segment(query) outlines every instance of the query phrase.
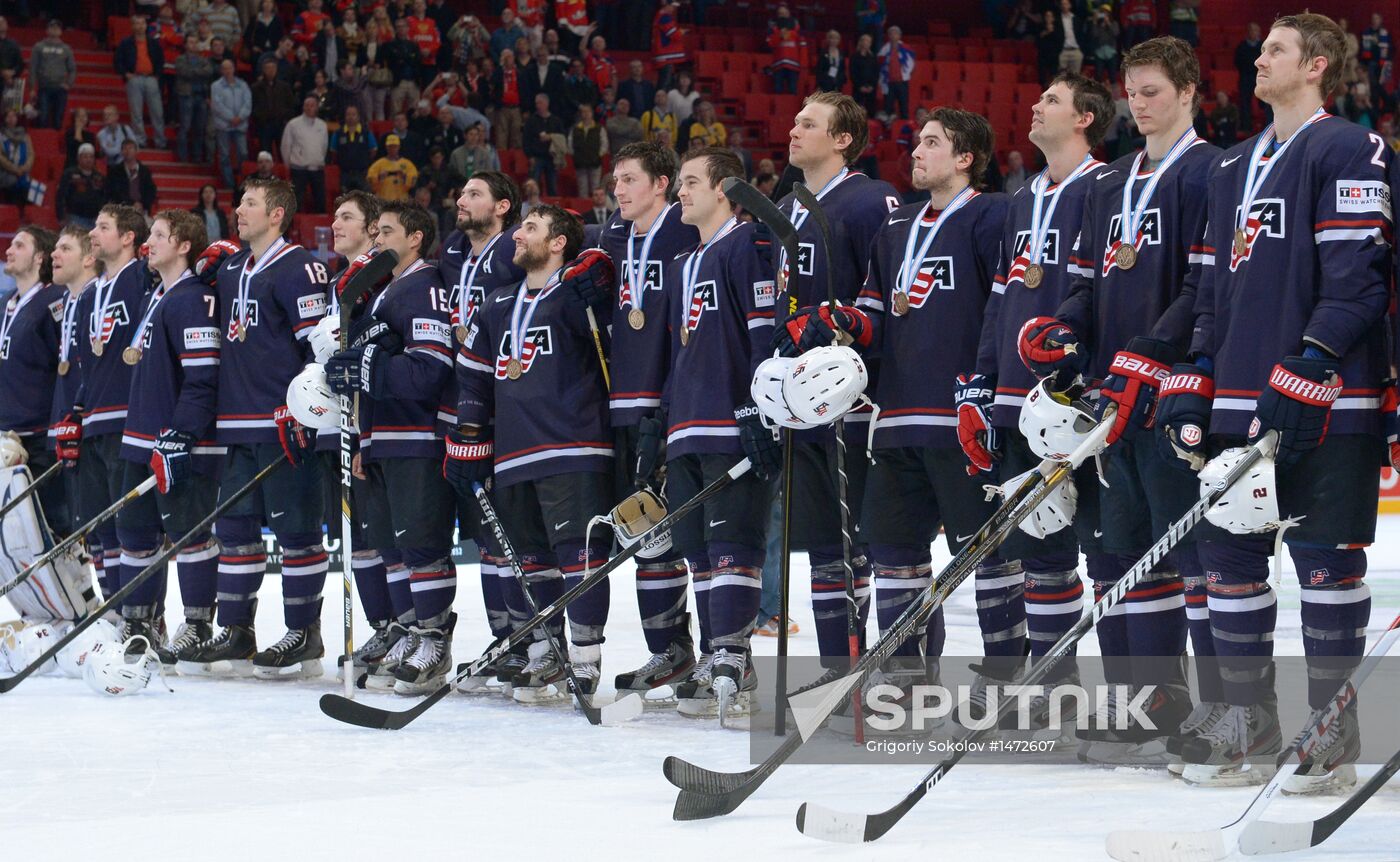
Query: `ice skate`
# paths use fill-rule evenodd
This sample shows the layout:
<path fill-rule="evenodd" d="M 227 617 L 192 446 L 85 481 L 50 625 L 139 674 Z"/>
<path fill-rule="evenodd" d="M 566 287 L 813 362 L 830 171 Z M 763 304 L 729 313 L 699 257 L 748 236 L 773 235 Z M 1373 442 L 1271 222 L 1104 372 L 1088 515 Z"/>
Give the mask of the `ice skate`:
<path fill-rule="evenodd" d="M 615 678 L 615 687 L 620 698 L 630 692 L 637 692 L 643 697 L 645 705 L 650 708 L 674 708 L 677 703 L 675 693 L 680 681 L 695 668 L 696 661 L 693 642 L 688 632 L 669 645 L 665 651 L 653 654 L 640 668 L 619 674 Z"/>
<path fill-rule="evenodd" d="M 564 671 L 547 640 L 535 640 L 528 648 L 529 663 L 512 679 L 512 698 L 519 703 L 535 705 L 548 705 L 562 703 L 567 697 Z"/>
<path fill-rule="evenodd" d="M 386 631 L 388 648 L 383 658 L 369 668 L 365 681 L 365 689 L 377 691 L 392 691 L 397 681 L 395 671 L 401 662 L 414 651 L 416 644 L 416 633 L 400 622 L 395 621 L 390 623 Z"/>
<path fill-rule="evenodd" d="M 700 655 L 687 678 L 675 687 L 677 702 L 676 710 L 679 714 L 689 717 L 703 717 L 717 715 L 713 703 L 713 691 L 711 687 L 714 655 Z"/>
<path fill-rule="evenodd" d="M 195 675 L 252 677 L 253 673 L 252 660 L 257 653 L 255 632 L 252 625 L 233 625 L 223 627 L 218 634 L 178 655 L 176 667 L 181 674 Z"/>
<path fill-rule="evenodd" d="M 412 696 L 427 694 L 443 685 L 452 666 L 451 639 L 456 620 L 456 613 L 448 615 L 445 623 L 437 626 L 421 627 L 416 630 L 415 648 L 394 670 L 395 677 L 394 692 L 401 695 Z"/>
<path fill-rule="evenodd" d="M 1271 705 L 1229 706 L 1219 720 L 1196 736 L 1185 741 L 1181 747 L 1184 764 L 1182 779 L 1194 785 L 1226 787 L 1259 785 L 1267 781 L 1275 771 L 1272 762 L 1247 763 L 1248 758 L 1277 754 L 1281 748 L 1281 737 L 1276 713 Z"/>
<path fill-rule="evenodd" d="M 373 625 L 373 635 L 352 653 L 352 665 L 354 674 L 357 680 L 383 659 L 389 650 L 388 623 L 378 623 Z M 344 668 L 346 659 L 343 654 L 337 658 L 336 681 L 343 681 Z"/>
<path fill-rule="evenodd" d="M 1192 711 L 1181 723 L 1177 733 L 1167 738 L 1165 746 L 1169 754 L 1168 769 L 1173 775 L 1180 776 L 1184 769 L 1184 762 L 1181 757 L 1182 748 L 1187 740 L 1195 737 L 1218 721 L 1229 705 L 1216 701 L 1203 701 L 1195 706 Z"/>
<path fill-rule="evenodd" d="M 601 672 L 601 645 L 596 644 L 587 646 L 571 646 L 569 650 L 569 661 L 584 696 L 591 698 L 597 691 Z M 580 692 L 574 689 L 573 681 L 569 680 L 568 685 L 573 695 L 576 706 Z"/>
<path fill-rule="evenodd" d="M 1172 756 L 1167 749 L 1167 741 L 1175 736 L 1190 713 L 1189 693 L 1184 687 L 1168 684 L 1158 684 L 1141 708 L 1151 726 L 1140 724 L 1132 713 L 1120 714 L 1139 693 L 1139 688 L 1129 688 L 1127 701 L 1119 698 L 1120 686 L 1110 685 L 1105 705 L 1098 709 L 1097 717 L 1090 726 L 1077 728 L 1075 735 L 1079 742 L 1077 757 L 1081 762 L 1101 765 L 1166 766 Z"/>
<path fill-rule="evenodd" d="M 521 658 L 519 665 L 512 671 L 511 675 L 523 668 L 525 661 L 523 657 L 526 647 L 517 645 L 510 650 L 490 661 L 476 674 L 460 678 L 456 685 L 456 689 L 460 694 L 483 695 L 500 693 L 505 682 L 500 679 L 500 674 L 508 662 L 517 657 Z M 456 668 L 456 675 L 460 677 L 470 663 L 459 663 Z"/>
<path fill-rule="evenodd" d="M 125 654 L 127 663 L 140 661 L 149 647 L 158 651 L 166 647 L 163 631 L 159 631 L 153 620 L 148 615 L 139 617 L 126 617 L 120 634 L 122 642 L 127 644 Z"/>
<path fill-rule="evenodd" d="M 1292 795 L 1319 795 L 1349 791 L 1356 783 L 1357 778 L 1354 764 L 1359 757 L 1360 745 L 1359 729 L 1354 706 L 1346 709 L 1328 726 L 1315 750 L 1283 784 L 1283 792 Z M 1298 745 L 1311 728 L 1309 726 L 1293 742 Z"/>
<path fill-rule="evenodd" d="M 268 648 L 257 653 L 252 660 L 254 678 L 266 680 L 293 680 L 319 678 L 324 674 L 322 661 L 325 651 L 321 636 L 319 622 L 314 622 L 304 629 L 289 629 L 283 638 Z"/>
<path fill-rule="evenodd" d="M 174 637 L 167 645 L 157 647 L 156 652 L 163 666 L 168 669 L 175 668 L 182 654 L 214 636 L 212 626 L 208 620 L 187 619 L 178 629 Z"/>
<path fill-rule="evenodd" d="M 862 707 L 865 735 L 895 738 L 909 738 L 929 736 L 945 724 L 947 720 L 923 718 L 921 726 L 914 725 L 912 717 L 914 687 L 920 685 L 937 685 L 940 678 L 936 663 L 930 663 L 926 670 L 918 658 L 897 658 L 890 661 L 886 666 L 871 673 L 860 691 L 863 705 L 870 692 L 878 687 L 880 701 L 905 709 L 906 719 L 905 724 L 890 730 L 880 730 L 868 724 L 874 714 Z M 852 738 L 856 730 L 851 699 L 847 698 L 828 721 L 827 726 L 832 732 Z"/>
<path fill-rule="evenodd" d="M 513 679 L 529 664 L 529 643 L 519 643 L 508 652 L 502 659 L 496 674 L 499 692 L 506 697 L 513 698 Z"/>
<path fill-rule="evenodd" d="M 757 709 L 752 696 L 757 687 L 757 677 L 751 660 L 746 652 L 732 652 L 720 650 L 715 653 L 710 665 L 709 697 L 700 696 L 682 700 L 677 710 L 688 717 L 699 718 L 719 717 L 721 726 L 727 726 L 731 721 L 748 716 Z M 702 691 L 697 688 L 696 695 Z"/>

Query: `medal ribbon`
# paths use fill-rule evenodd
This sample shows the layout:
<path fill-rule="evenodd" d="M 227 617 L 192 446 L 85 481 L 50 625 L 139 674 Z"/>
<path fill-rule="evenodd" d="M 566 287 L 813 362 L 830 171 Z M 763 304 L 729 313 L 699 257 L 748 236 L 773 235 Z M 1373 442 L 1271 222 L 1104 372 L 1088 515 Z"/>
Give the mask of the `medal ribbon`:
<path fill-rule="evenodd" d="M 42 291 L 45 285 L 37 282 L 24 297 L 12 297 L 7 303 L 3 322 L 0 322 L 0 343 L 4 342 L 18 314 L 36 295 Z"/>
<path fill-rule="evenodd" d="M 1101 164 L 1087 153 L 1082 162 L 1059 184 L 1051 195 L 1051 199 L 1048 210 L 1045 206 L 1045 195 L 1050 183 L 1048 167 L 1031 183 L 1034 196 L 1030 243 L 1026 253 L 1030 264 L 1039 264 L 1044 250 L 1044 244 L 1056 209 L 1064 191 L 1090 169 Z"/>
<path fill-rule="evenodd" d="M 668 214 L 677 204 L 673 203 L 667 205 L 650 226 L 643 243 L 640 258 L 634 257 L 635 223 L 629 231 L 625 264 L 623 270 L 624 276 L 619 295 L 619 304 L 629 304 L 639 311 L 643 309 L 646 273 L 646 265 L 650 258 L 650 248 Z"/>
<path fill-rule="evenodd" d="M 969 185 L 957 195 L 947 206 L 929 229 L 918 249 L 917 256 L 913 255 L 918 236 L 923 213 L 914 219 L 905 246 L 904 259 L 897 277 L 895 289 L 896 293 L 908 293 L 916 276 L 940 229 L 950 216 L 980 194 Z M 927 208 L 931 211 L 931 202 Z"/>
<path fill-rule="evenodd" d="M 429 265 L 423 258 L 419 258 L 412 264 L 399 276 L 393 279 L 376 297 L 369 310 L 370 315 L 375 314 L 389 292 L 389 288 L 404 278 L 421 269 Z"/>
<path fill-rule="evenodd" d="M 494 246 L 504 235 L 506 231 L 501 231 L 489 240 L 479 255 L 464 264 L 461 271 L 458 284 L 459 298 L 457 313 L 457 320 L 453 322 L 467 327 L 470 323 L 470 315 L 471 309 L 469 299 L 470 291 L 474 284 L 477 273 L 481 265 L 490 255 Z M 469 242 L 466 248 L 471 248 Z"/>
<path fill-rule="evenodd" d="M 1298 139 L 1308 127 L 1329 116 L 1320 106 L 1307 122 L 1286 141 L 1282 142 L 1280 146 L 1261 167 L 1260 162 L 1266 149 L 1275 140 L 1274 133 L 1275 126 L 1272 122 L 1258 137 L 1251 153 L 1246 173 L 1240 210 L 1236 217 L 1236 227 L 1241 230 L 1246 228 L 1252 205 L 1259 191 L 1273 168 L 1281 161 L 1282 157 L 1294 141 Z"/>
<path fill-rule="evenodd" d="M 260 261 L 254 262 L 250 254 L 240 273 L 237 293 L 238 309 L 238 333 L 246 333 L 249 317 L 251 281 L 284 251 L 291 247 L 284 238 L 279 237 L 267 251 Z"/>
<path fill-rule="evenodd" d="M 856 175 L 848 168 L 843 167 L 841 171 L 830 180 L 816 193 L 815 198 L 819 201 L 830 191 L 850 177 Z M 799 231 L 804 224 L 809 214 L 799 201 L 794 199 L 792 204 L 791 219 L 795 229 Z M 778 271 L 782 273 L 787 264 L 785 252 L 781 252 Z"/>
<path fill-rule="evenodd" d="M 1121 244 L 1136 246 L 1145 212 L 1158 184 L 1170 167 L 1190 149 L 1205 142 L 1196 135 L 1194 128 L 1188 128 L 1184 134 L 1175 142 L 1148 179 L 1135 207 L 1132 203 L 1132 191 L 1146 154 L 1145 149 L 1138 153 L 1123 189 L 1120 220 Z"/>
<path fill-rule="evenodd" d="M 682 322 L 685 331 L 694 331 L 698 325 L 700 316 L 703 311 L 704 295 L 697 296 L 695 290 L 701 262 L 706 252 L 728 233 L 737 228 L 739 223 L 736 218 L 730 217 L 710 241 L 699 246 L 684 263 L 682 271 L 683 301 L 682 306 L 685 311 L 685 317 Z"/>
<path fill-rule="evenodd" d="M 66 296 L 63 318 L 61 324 L 61 343 L 59 349 L 59 356 L 60 362 L 69 362 L 70 344 L 75 340 L 76 332 L 76 312 L 81 294 L 75 296 L 70 293 Z M 96 280 L 88 284 L 89 288 Z"/>
<path fill-rule="evenodd" d="M 89 319 L 89 332 L 90 344 L 95 345 L 104 343 L 110 331 L 106 314 L 107 307 L 117 279 L 126 269 L 138 261 L 134 258 L 109 278 L 99 276 L 96 281 L 93 310 Z"/>
<path fill-rule="evenodd" d="M 539 307 L 540 301 L 558 285 L 562 273 L 562 269 L 553 274 L 533 299 L 527 299 L 527 281 L 521 281 L 512 310 L 510 326 L 511 336 L 510 357 L 519 362 L 524 370 L 525 360 L 524 335 L 528 332 L 532 319 Z M 497 372 L 499 377 L 503 371 L 498 360 Z M 529 306 L 524 314 L 522 323 L 522 306 Z M 532 344 L 530 351 L 533 355 L 534 348 Z"/>

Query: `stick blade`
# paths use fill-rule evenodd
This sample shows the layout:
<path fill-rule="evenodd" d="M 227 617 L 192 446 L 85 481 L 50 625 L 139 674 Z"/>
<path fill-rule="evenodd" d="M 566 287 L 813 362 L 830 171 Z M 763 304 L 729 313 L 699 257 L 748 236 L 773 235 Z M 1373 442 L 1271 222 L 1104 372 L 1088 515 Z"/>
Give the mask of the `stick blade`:
<path fill-rule="evenodd" d="M 1197 832 L 1174 832 L 1123 830 L 1111 832 L 1106 839 L 1106 850 L 1112 858 L 1121 862 L 1215 862 L 1227 858 L 1229 851 L 1222 831 L 1217 829 Z"/>
<path fill-rule="evenodd" d="M 737 773 L 718 772 L 706 769 L 674 756 L 668 756 L 663 763 L 663 773 L 667 780 L 682 791 L 713 795 L 717 795 L 729 793 L 744 785 L 757 772 L 757 768 Z"/>
<path fill-rule="evenodd" d="M 737 809 L 752 792 L 752 788 L 741 787 L 729 793 L 711 794 L 682 790 L 678 795 L 673 811 L 673 821 L 688 821 L 708 819 L 726 815 Z"/>
<path fill-rule="evenodd" d="M 633 692 L 597 709 L 601 725 L 609 727 L 627 723 L 642 715 L 645 710 L 645 704 L 640 694 Z"/>
<path fill-rule="evenodd" d="M 853 814 L 829 808 L 816 804 L 804 802 L 799 808 L 796 817 L 796 823 L 798 831 L 809 837 L 831 842 L 853 844 L 860 844 L 870 840 L 866 834 L 868 819 L 865 814 Z"/>
<path fill-rule="evenodd" d="M 1313 846 L 1314 823 L 1310 821 L 1296 822 L 1280 822 L 1259 820 L 1249 824 L 1239 838 L 1239 850 L 1244 855 L 1253 856 L 1295 851 Z"/>
<path fill-rule="evenodd" d="M 426 700 L 409 710 L 401 711 L 385 710 L 346 698 L 341 694 L 326 693 L 320 698 L 319 705 L 322 712 L 329 717 L 343 723 L 370 729 L 389 730 L 398 730 L 410 723 L 431 701 Z"/>

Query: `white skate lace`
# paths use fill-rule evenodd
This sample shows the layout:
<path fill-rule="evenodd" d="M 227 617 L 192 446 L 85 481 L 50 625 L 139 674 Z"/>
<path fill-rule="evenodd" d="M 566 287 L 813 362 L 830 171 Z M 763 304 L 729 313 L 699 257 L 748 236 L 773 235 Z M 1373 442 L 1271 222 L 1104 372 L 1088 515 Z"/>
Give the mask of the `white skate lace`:
<path fill-rule="evenodd" d="M 1211 747 L 1229 751 L 1238 749 L 1242 754 L 1246 753 L 1247 729 L 1249 718 L 1248 708 L 1240 706 L 1228 706 L 1218 721 L 1200 734 L 1200 738 L 1208 743 Z"/>
<path fill-rule="evenodd" d="M 690 679 L 703 685 L 708 685 L 712 678 L 713 668 L 713 664 L 715 660 L 715 655 L 702 655 L 691 674 Z"/>
<path fill-rule="evenodd" d="M 721 665 L 738 670 L 738 676 L 742 678 L 747 659 L 746 654 L 741 652 L 732 652 L 721 650 L 714 654 L 710 671 L 710 676 L 714 675 L 714 669 Z"/>
<path fill-rule="evenodd" d="M 404 663 L 418 670 L 428 669 L 438 662 L 441 656 L 441 638 L 424 634 L 420 634 L 418 638 L 418 645 L 414 652 Z"/>
<path fill-rule="evenodd" d="M 1326 728 L 1318 741 L 1311 749 L 1310 753 L 1305 755 L 1306 758 L 1315 760 L 1317 755 L 1337 745 L 1341 738 L 1342 723 L 1343 719 L 1339 717 Z M 1312 728 L 1311 723 L 1295 737 L 1292 744 L 1292 749 L 1296 751 L 1299 747 L 1303 745 Z"/>
<path fill-rule="evenodd" d="M 1194 707 L 1192 711 L 1181 724 L 1179 730 L 1182 735 L 1191 735 L 1219 720 L 1225 708 L 1220 702 L 1201 702 Z"/>
<path fill-rule="evenodd" d="M 362 663 L 367 656 L 371 656 L 379 652 L 383 651 L 387 641 L 387 634 L 385 630 L 381 629 L 375 631 L 371 638 L 367 641 L 358 649 L 354 653 L 355 660 Z"/>
<path fill-rule="evenodd" d="M 396 641 L 385 657 L 384 662 L 391 665 L 397 663 L 401 663 L 409 651 L 411 647 L 417 647 L 414 643 L 416 639 L 414 635 L 410 632 L 405 631 L 401 637 Z"/>
<path fill-rule="evenodd" d="M 575 675 L 582 680 L 598 680 L 600 677 L 600 665 L 590 662 L 578 662 L 572 664 Z"/>
<path fill-rule="evenodd" d="M 547 650 L 542 654 L 531 659 L 526 665 L 522 672 L 525 675 L 535 675 L 546 669 L 552 669 L 555 665 L 555 659 L 552 650 Z"/>
<path fill-rule="evenodd" d="M 268 652 L 278 654 L 288 653 L 296 649 L 302 644 L 305 634 L 304 630 L 291 629 L 287 631 L 281 639 L 275 644 L 268 648 Z"/>
<path fill-rule="evenodd" d="M 171 652 L 177 653 L 198 644 L 200 640 L 198 634 L 198 627 L 187 623 L 182 623 L 179 627 L 169 646 Z"/>

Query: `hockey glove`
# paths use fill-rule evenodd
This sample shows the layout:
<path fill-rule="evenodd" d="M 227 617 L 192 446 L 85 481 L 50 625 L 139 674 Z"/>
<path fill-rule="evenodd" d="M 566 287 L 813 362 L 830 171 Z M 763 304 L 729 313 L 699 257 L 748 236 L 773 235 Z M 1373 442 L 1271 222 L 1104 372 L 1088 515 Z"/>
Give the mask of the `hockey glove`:
<path fill-rule="evenodd" d="M 177 483 L 188 480 L 191 469 L 191 453 L 196 441 L 194 435 L 176 430 L 166 429 L 159 434 L 155 441 L 149 463 L 156 480 L 156 487 L 160 494 L 167 494 Z"/>
<path fill-rule="evenodd" d="M 1108 374 L 1100 390 L 1101 396 L 1097 405 L 1097 415 L 1101 419 L 1108 404 L 1117 404 L 1117 413 L 1105 443 L 1111 445 L 1121 438 L 1131 438 L 1139 431 L 1153 426 L 1158 390 L 1170 372 L 1170 361 L 1176 357 L 1177 351 L 1168 343 L 1141 336 L 1132 338 L 1126 348 L 1114 355 Z"/>
<path fill-rule="evenodd" d="M 1048 317 L 1038 317 L 1027 320 L 1019 332 L 1017 341 L 1019 357 L 1037 379 L 1054 378 L 1050 388 L 1054 391 L 1065 391 L 1082 382 L 1080 378 L 1088 359 L 1087 351 L 1073 331 L 1061 321 Z"/>
<path fill-rule="evenodd" d="M 296 468 L 308 458 L 314 456 L 315 442 L 315 435 L 313 431 L 297 421 L 285 405 L 276 409 L 274 416 L 280 444 L 290 463 Z"/>
<path fill-rule="evenodd" d="M 351 395 L 357 392 L 362 392 L 374 398 L 384 397 L 389 391 L 388 370 L 388 361 L 396 345 L 387 341 L 348 349 L 335 354 L 326 362 L 326 377 L 329 388 L 338 395 Z"/>
<path fill-rule="evenodd" d="M 228 258 L 240 252 L 241 248 L 238 243 L 228 240 L 220 240 L 209 245 L 198 257 L 193 268 L 194 275 L 207 285 L 213 287 L 216 283 L 218 270 Z"/>
<path fill-rule="evenodd" d="M 478 428 L 458 429 L 449 430 L 445 437 L 445 456 L 443 464 L 443 476 L 459 496 L 474 497 L 473 483 L 487 484 L 494 472 L 494 448 L 489 429 Z"/>
<path fill-rule="evenodd" d="M 954 401 L 957 413 L 959 442 L 971 465 L 967 469 L 968 475 L 975 475 L 979 472 L 991 472 L 999 458 L 997 432 L 990 422 L 990 415 L 993 408 L 995 389 L 995 381 L 982 374 L 964 374 L 957 376 L 955 384 Z"/>
<path fill-rule="evenodd" d="M 379 249 L 375 248 L 370 251 L 357 256 L 340 275 L 336 283 L 335 290 L 337 297 L 341 296 L 346 288 L 359 272 L 379 253 Z M 370 290 L 366 294 L 366 298 L 375 295 L 392 280 L 392 272 L 387 272 L 384 277 L 371 286 Z"/>
<path fill-rule="evenodd" d="M 1387 442 L 1389 458 L 1389 464 L 1393 470 L 1400 471 L 1400 413 L 1397 412 L 1400 407 L 1400 395 L 1395 384 L 1391 384 L 1383 390 L 1382 399 L 1382 422 L 1383 432 Z"/>
<path fill-rule="evenodd" d="M 635 481 L 638 488 L 647 487 L 658 468 L 663 462 L 666 437 L 666 416 L 660 411 L 656 411 L 641 418 L 638 422 L 638 432 L 637 455 L 635 467 Z"/>
<path fill-rule="evenodd" d="M 1155 420 L 1156 438 L 1160 454 L 1167 462 L 1186 470 L 1198 471 L 1204 466 L 1206 436 L 1209 426 L 1214 390 L 1210 361 L 1204 358 L 1195 363 L 1179 363 L 1173 366 L 1170 374 L 1160 386 Z"/>
<path fill-rule="evenodd" d="M 751 400 L 737 408 L 734 415 L 739 427 L 740 439 L 745 456 L 749 459 L 754 475 L 761 481 L 767 482 L 777 478 L 781 472 L 782 458 L 782 451 L 777 439 L 776 432 L 763 424 L 759 410 Z"/>
<path fill-rule="evenodd" d="M 566 290 L 566 296 L 579 308 L 602 308 L 610 302 L 616 277 L 615 265 L 609 254 L 598 247 L 584 251 L 563 269 L 561 284 Z M 636 285 L 633 290 L 641 290 L 644 286 Z"/>
<path fill-rule="evenodd" d="M 369 315 L 365 315 L 352 323 L 347 341 L 348 348 L 357 348 L 373 345 L 387 346 L 394 353 L 402 349 L 402 339 L 389 325 Z"/>
<path fill-rule="evenodd" d="M 794 357 L 816 347 L 838 344 L 849 346 L 862 353 L 870 344 L 873 328 L 870 319 L 864 311 L 853 306 L 837 306 L 834 310 L 828 305 L 800 309 L 788 317 L 774 335 L 773 347 L 781 356 Z"/>
<path fill-rule="evenodd" d="M 76 465 L 79 459 L 82 430 L 81 418 L 73 413 L 69 413 L 54 426 L 56 445 L 56 454 L 59 460 L 63 461 L 66 467 L 71 467 Z"/>
<path fill-rule="evenodd" d="M 1248 440 L 1252 444 L 1270 430 L 1277 430 L 1279 438 L 1275 459 L 1279 465 L 1291 464 L 1321 444 L 1325 438 L 1332 406 L 1342 391 L 1342 381 L 1338 373 L 1338 361 L 1331 356 L 1304 356 L 1287 357 L 1271 371 L 1267 387 L 1258 398 L 1254 418 L 1249 428 Z"/>

